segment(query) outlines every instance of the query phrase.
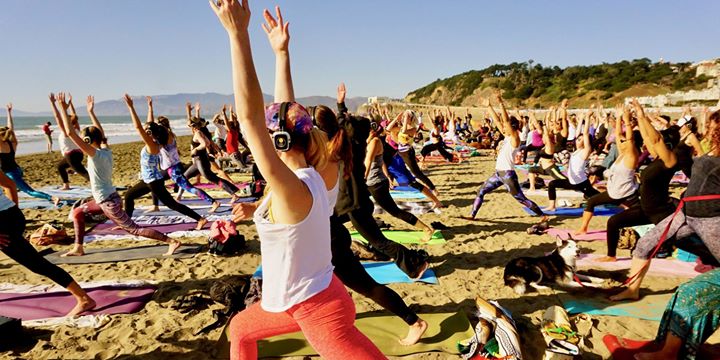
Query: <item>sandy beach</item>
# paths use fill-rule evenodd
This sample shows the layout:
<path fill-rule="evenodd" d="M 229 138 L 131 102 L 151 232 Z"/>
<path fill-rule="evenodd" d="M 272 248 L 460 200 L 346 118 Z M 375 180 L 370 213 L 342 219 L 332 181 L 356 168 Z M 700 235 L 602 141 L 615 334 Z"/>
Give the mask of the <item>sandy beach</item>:
<path fill-rule="evenodd" d="M 440 221 L 451 229 L 442 231 L 448 243 L 438 246 L 425 246 L 440 282 L 436 285 L 416 284 L 390 284 L 419 314 L 464 311 L 474 324 L 474 298 L 479 295 L 495 300 L 512 312 L 517 323 L 526 359 L 541 359 L 545 346 L 539 329 L 543 311 L 551 305 L 560 305 L 558 288 L 519 296 L 503 284 L 503 268 L 510 259 L 521 256 L 540 256 L 555 249 L 554 239 L 549 236 L 527 235 L 525 230 L 538 219 L 525 213 L 512 197 L 502 190 L 489 194 L 476 222 L 469 222 L 458 217 L 468 213 L 478 187 L 490 175 L 494 165 L 494 157 L 485 151 L 481 156 L 459 164 L 430 165 L 427 173 L 438 187 L 441 199 L 449 206 L 439 214 L 421 215 L 424 222 Z M 0 354 L 1 359 L 168 359 L 205 359 L 228 356 L 219 353 L 216 344 L 220 330 L 201 336 L 193 336 L 194 331 L 214 321 L 210 309 L 193 315 L 182 314 L 170 307 L 175 298 L 196 290 L 208 290 L 213 282 L 225 276 L 252 273 L 260 262 L 257 234 L 250 222 L 244 222 L 237 229 L 248 238 L 248 249 L 243 255 L 229 258 L 213 257 L 204 253 L 187 260 L 152 259 L 111 264 L 85 265 L 62 265 L 78 282 L 123 279 L 156 281 L 159 287 L 153 299 L 138 313 L 127 315 L 113 315 L 109 323 L 98 329 L 77 328 L 64 326 L 52 329 L 35 328 L 28 331 L 35 339 L 34 343 Z M 590 339 L 591 347 L 583 359 L 602 359 L 610 357 L 601 339 L 607 333 L 634 339 L 653 339 L 660 323 L 621 317 L 595 316 Z M 58 185 L 60 181 L 54 166 L 61 156 L 55 153 L 18 157 L 18 163 L 24 168 L 27 181 L 34 186 Z M 131 186 L 137 179 L 140 143 L 112 145 L 115 166 L 114 181 L 116 186 Z M 18 284 L 50 284 L 49 280 L 31 273 L 0 254 L 0 281 Z M 25 210 L 29 233 L 47 221 L 60 220 L 69 231 L 73 228 L 65 210 Z M 644 284 L 644 294 L 670 292 L 687 279 L 649 275 Z M 92 243 L 87 248 L 147 245 L 156 242 L 128 240 Z M 352 293 L 359 313 L 382 310 L 376 303 Z M 605 241 L 580 242 L 584 253 L 605 254 Z M 579 226 L 579 218 L 554 218 L 551 222 L 554 227 L 575 229 Z M 424 353 L 403 357 L 409 359 L 450 359 L 458 357 L 445 353 Z M 407 225 L 387 215 L 377 215 L 396 229 L 408 229 Z M 604 229 L 607 218 L 595 216 L 591 223 L 590 229 Z M 709 341 L 716 354 L 720 349 L 720 337 L 717 332 Z M 189 139 L 185 137 L 179 143 L 187 162 Z M 185 243 L 204 244 L 205 238 L 184 238 Z M 80 177 L 72 175 L 72 184 L 87 186 Z M 605 297 L 605 293 L 585 291 L 587 297 Z M 547 199 L 532 197 L 541 206 L 547 205 Z M 619 256 L 629 256 L 628 250 L 620 250 Z M 624 274 L 615 277 L 623 280 Z"/>

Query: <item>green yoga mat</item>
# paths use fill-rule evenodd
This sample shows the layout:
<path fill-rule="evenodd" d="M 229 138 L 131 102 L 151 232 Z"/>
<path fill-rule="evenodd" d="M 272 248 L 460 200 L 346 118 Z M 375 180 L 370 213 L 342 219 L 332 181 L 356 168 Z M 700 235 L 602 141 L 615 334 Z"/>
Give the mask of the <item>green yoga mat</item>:
<path fill-rule="evenodd" d="M 410 346 L 402 346 L 398 341 L 407 331 L 408 327 L 406 323 L 396 316 L 387 314 L 368 313 L 358 314 L 355 324 L 361 332 L 367 336 L 381 351 L 384 355 L 393 356 L 401 356 L 419 353 L 438 351 L 454 354 L 459 354 L 457 343 L 473 336 L 473 329 L 466 315 L 461 313 L 417 314 L 429 324 L 427 331 L 417 344 Z M 259 357 L 311 356 L 318 355 L 315 351 L 306 341 L 300 331 L 292 334 L 277 336 L 258 342 Z M 225 357 L 229 356 L 229 346 L 226 329 L 219 340 L 220 354 Z"/>
<path fill-rule="evenodd" d="M 435 231 L 430 241 L 424 243 L 420 241 L 425 235 L 425 233 L 421 231 L 386 230 L 382 232 L 387 238 L 398 243 L 405 244 L 437 245 L 443 244 L 447 243 L 440 231 Z M 352 239 L 364 243 L 368 242 L 357 232 L 352 230 L 351 235 Z"/>
<path fill-rule="evenodd" d="M 120 248 L 107 248 L 85 249 L 86 254 L 82 256 L 61 257 L 62 252 L 55 252 L 45 256 L 47 260 L 54 264 L 89 264 L 110 263 L 155 258 L 171 258 L 175 259 L 190 258 L 195 256 L 202 251 L 202 247 L 197 245 L 182 245 L 177 249 L 173 255 L 167 257 L 163 255 L 168 249 L 168 245 L 151 245 L 147 246 Z"/>

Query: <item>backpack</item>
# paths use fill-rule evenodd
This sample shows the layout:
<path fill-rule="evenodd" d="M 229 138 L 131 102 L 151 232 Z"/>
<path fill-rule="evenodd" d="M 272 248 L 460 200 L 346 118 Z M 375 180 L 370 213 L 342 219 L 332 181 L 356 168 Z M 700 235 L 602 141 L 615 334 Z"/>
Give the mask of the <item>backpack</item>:
<path fill-rule="evenodd" d="M 243 250 L 246 244 L 245 237 L 241 234 L 237 233 L 234 223 L 224 220 L 219 220 L 214 222 L 211 226 L 210 234 L 208 238 L 209 249 L 208 252 L 213 255 L 222 255 L 220 256 L 234 255 Z"/>
<path fill-rule="evenodd" d="M 30 242 L 35 245 L 44 246 L 56 244 L 68 245 L 72 243 L 72 239 L 68 235 L 63 226 L 55 222 L 45 224 L 32 233 L 30 237 Z"/>

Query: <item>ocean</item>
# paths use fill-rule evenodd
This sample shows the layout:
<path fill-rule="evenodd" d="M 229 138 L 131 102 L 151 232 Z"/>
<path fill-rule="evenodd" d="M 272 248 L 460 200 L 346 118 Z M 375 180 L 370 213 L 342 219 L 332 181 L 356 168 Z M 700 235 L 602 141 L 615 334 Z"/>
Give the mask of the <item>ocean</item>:
<path fill-rule="evenodd" d="M 51 126 L 53 141 L 53 150 L 58 151 L 58 139 L 59 129 L 52 116 L 32 116 L 30 117 L 13 117 L 15 129 L 15 133 L 18 140 L 18 145 L 17 154 L 22 155 L 45 152 L 46 150 L 46 142 L 42 127 L 46 122 L 50 122 Z M 98 116 L 101 123 L 111 145 L 114 144 L 132 142 L 141 140 L 133 126 L 129 116 Z M 190 135 L 190 130 L 186 125 L 185 117 L 179 116 L 170 117 L 173 132 L 178 135 Z M 90 118 L 86 116 L 80 116 L 79 119 L 81 128 L 91 124 Z M 144 122 L 146 118 L 142 116 L 139 118 Z M 0 119 L 0 124 L 5 125 L 4 121 Z M 210 131 L 214 130 L 213 125 L 210 125 Z"/>

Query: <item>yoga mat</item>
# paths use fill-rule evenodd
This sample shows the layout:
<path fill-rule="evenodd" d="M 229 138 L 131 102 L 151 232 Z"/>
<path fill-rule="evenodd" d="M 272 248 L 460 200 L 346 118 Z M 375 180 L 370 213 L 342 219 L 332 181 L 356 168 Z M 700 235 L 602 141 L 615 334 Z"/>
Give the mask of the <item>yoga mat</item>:
<path fill-rule="evenodd" d="M 430 201 L 411 201 L 397 200 L 396 198 L 395 202 L 399 209 L 409 212 L 415 215 L 420 215 L 432 213 L 441 214 L 441 209 L 437 208 L 433 208 L 434 203 Z M 376 214 L 380 214 L 385 213 L 384 209 L 377 204 L 373 204 L 375 205 L 373 213 Z"/>
<path fill-rule="evenodd" d="M 620 338 L 614 335 L 608 334 L 603 337 L 603 342 L 614 360 L 635 360 L 634 355 L 641 352 L 649 351 L 651 346 L 653 345 L 653 341 L 642 341 Z"/>
<path fill-rule="evenodd" d="M 106 222 L 97 225 L 90 231 L 85 235 L 128 235 L 128 237 L 132 237 L 132 235 L 121 229 L 113 229 L 117 226 L 113 223 Z M 145 228 L 149 228 L 154 229 L 163 233 L 167 233 L 179 231 L 191 231 L 195 229 L 195 224 L 172 224 L 168 225 L 160 225 L 144 226 Z"/>
<path fill-rule="evenodd" d="M 151 246 L 146 246 L 126 248 L 115 248 L 85 249 L 86 254 L 83 256 L 77 256 L 61 257 L 62 252 L 56 252 L 46 255 L 45 258 L 54 264 L 87 264 L 110 263 L 155 258 L 171 258 L 175 259 L 186 258 L 190 258 L 201 252 L 202 247 L 193 245 L 181 245 L 172 256 L 166 256 L 162 255 L 168 250 L 168 245 L 153 245 Z"/>
<path fill-rule="evenodd" d="M 391 230 L 387 230 L 382 232 L 384 236 L 393 241 L 403 244 L 439 245 L 447 243 L 440 231 L 435 231 L 430 241 L 424 243 L 419 240 L 425 236 L 425 232 L 419 231 Z M 367 240 L 362 237 L 357 231 L 352 231 L 350 234 L 353 239 L 367 244 Z"/>
<path fill-rule="evenodd" d="M 55 208 L 55 205 L 50 201 L 42 199 L 33 198 L 31 199 L 21 198 L 19 202 L 19 209 L 42 209 Z M 71 205 L 77 200 L 69 199 L 71 200 L 62 200 L 58 203 L 59 207 Z"/>
<path fill-rule="evenodd" d="M 423 337 L 415 345 L 409 346 L 402 345 L 397 341 L 406 334 L 408 326 L 405 322 L 396 316 L 387 314 L 366 313 L 358 314 L 355 326 L 375 344 L 385 356 L 401 356 L 419 353 L 432 352 L 444 352 L 458 356 L 457 343 L 473 336 L 474 332 L 468 319 L 463 312 L 453 313 L 418 314 L 419 317 L 428 322 L 428 328 Z M 308 344 L 301 332 L 297 332 L 265 339 L 258 342 L 259 357 L 271 357 L 312 356 L 317 355 L 316 351 Z M 227 357 L 229 353 L 229 346 L 226 327 L 219 341 L 220 353 Z"/>
<path fill-rule="evenodd" d="M 567 293 L 561 293 L 557 295 L 570 315 L 575 314 L 584 313 L 594 315 L 601 315 L 629 317 L 647 320 L 660 321 L 666 306 L 673 294 L 661 294 L 647 295 L 636 301 L 621 301 L 617 302 L 604 298 L 591 298 L 579 296 L 575 296 Z"/>
<path fill-rule="evenodd" d="M 546 233 L 554 238 L 558 237 L 561 239 L 568 240 L 571 236 L 573 240 L 584 241 L 607 241 L 607 232 L 604 230 L 589 230 L 586 234 L 580 235 L 571 235 L 577 230 L 573 229 L 564 229 L 550 228 Z"/>
<path fill-rule="evenodd" d="M 391 189 L 390 194 L 393 199 L 418 199 L 418 200 L 427 198 L 425 195 L 419 192 L 399 191 L 392 190 Z"/>
<path fill-rule="evenodd" d="M 61 186 L 45 186 L 35 190 L 46 193 L 52 196 L 55 196 L 61 199 L 72 199 L 77 200 L 86 198 L 92 196 L 90 188 L 84 187 L 72 187 L 68 190 L 61 190 Z M 21 198 L 31 198 L 31 196 L 21 192 L 17 195 Z"/>
<path fill-rule="evenodd" d="M 198 222 L 190 218 L 170 210 L 161 212 L 155 212 L 144 214 L 138 214 L 138 216 L 133 216 L 133 220 L 139 225 L 144 227 L 149 226 L 156 226 L 178 224 L 195 224 Z M 209 214 L 206 209 L 193 209 L 200 215 L 206 218 L 211 223 L 218 220 L 232 220 L 231 208 L 227 207 L 220 207 L 216 213 Z M 210 227 L 209 223 L 206 227 Z"/>
<path fill-rule="evenodd" d="M 572 217 L 580 217 L 585 209 L 581 207 L 575 208 L 566 208 L 558 207 L 555 211 L 549 212 L 551 211 L 546 212 L 543 210 L 547 215 L 559 216 Z M 620 212 L 623 210 L 621 207 L 608 207 L 604 205 L 600 205 L 595 207 L 594 212 L 594 216 L 611 216 Z M 524 211 L 529 214 L 535 214 L 529 208 L 523 207 Z"/>
<path fill-rule="evenodd" d="M 38 293 L 0 293 L 0 315 L 28 320 L 61 317 L 65 316 L 75 304 L 75 300 L 69 292 L 65 291 Z M 110 314 L 128 314 L 140 311 L 153 296 L 156 286 L 135 287 L 131 286 L 115 285 L 116 286 L 104 286 L 85 289 L 92 298 L 97 302 L 97 306 L 91 311 L 83 313 L 83 315 Z"/>
<path fill-rule="evenodd" d="M 437 284 L 438 280 L 431 268 L 428 268 L 420 279 L 416 280 L 411 279 L 401 270 L 397 266 L 394 262 L 362 262 L 363 266 L 370 276 L 377 282 L 381 284 L 402 283 L 408 283 L 421 282 L 431 284 Z M 262 266 L 258 266 L 252 277 L 262 278 Z"/>
<path fill-rule="evenodd" d="M 669 259 L 653 259 L 648 271 L 648 275 L 661 276 L 669 276 L 693 278 L 701 274 L 695 270 L 697 264 L 668 258 Z M 631 264 L 631 257 L 617 257 L 617 261 L 613 262 L 599 262 L 594 260 L 603 256 L 595 254 L 582 254 L 576 262 L 577 268 L 591 268 L 617 271 L 629 269 Z"/>

